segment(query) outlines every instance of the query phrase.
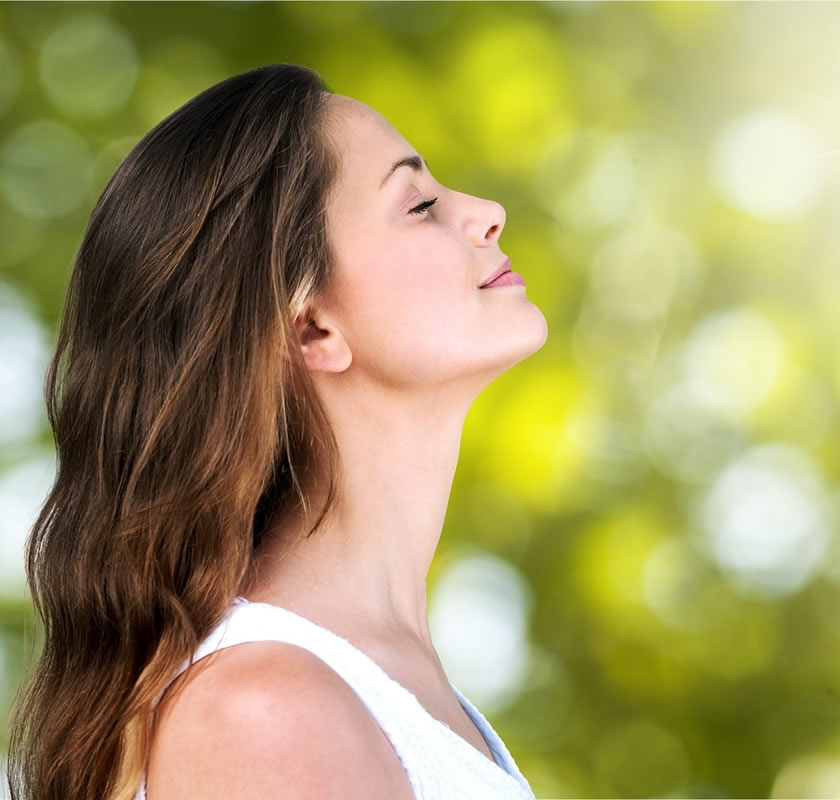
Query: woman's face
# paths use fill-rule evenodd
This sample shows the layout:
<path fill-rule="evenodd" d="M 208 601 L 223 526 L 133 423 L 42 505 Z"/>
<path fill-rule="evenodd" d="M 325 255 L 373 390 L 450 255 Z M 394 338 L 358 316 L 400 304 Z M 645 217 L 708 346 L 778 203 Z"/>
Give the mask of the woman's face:
<path fill-rule="evenodd" d="M 540 310 L 527 299 L 525 286 L 478 287 L 507 258 L 498 241 L 505 222 L 505 210 L 499 203 L 458 192 L 437 182 L 423 161 L 421 171 L 408 166 L 391 167 L 402 158 L 420 155 L 381 114 L 362 103 L 341 95 L 331 95 L 329 132 L 340 157 L 340 174 L 327 206 L 328 230 L 337 261 L 327 300 L 330 317 L 349 347 L 354 368 L 384 387 L 398 389 L 461 382 L 473 389 L 534 352 L 544 344 L 548 327 Z M 527 266 L 512 265 L 512 270 L 522 269 L 527 280 Z M 435 200 L 425 211 L 422 204 Z"/>

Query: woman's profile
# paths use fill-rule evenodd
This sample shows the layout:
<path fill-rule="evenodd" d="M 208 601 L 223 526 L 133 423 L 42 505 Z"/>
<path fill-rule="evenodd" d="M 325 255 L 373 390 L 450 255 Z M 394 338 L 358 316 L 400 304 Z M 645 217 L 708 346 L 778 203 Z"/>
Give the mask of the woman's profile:
<path fill-rule="evenodd" d="M 357 100 L 331 92 L 318 74 L 302 65 L 274 64 L 233 76 L 200 93 L 148 132 L 121 163 L 97 201 L 77 253 L 45 390 L 58 456 L 56 480 L 30 534 L 26 554 L 29 585 L 44 631 L 44 646 L 15 702 L 8 775 L 14 800 L 337 799 L 534 798 L 496 731 L 447 677 L 429 635 L 425 580 L 441 534 L 467 411 L 484 386 L 545 344 L 547 323 L 515 272 L 482 287 L 510 265 L 498 243 L 506 218 L 501 204 L 446 188 L 434 179 L 425 161 L 382 115 Z"/>

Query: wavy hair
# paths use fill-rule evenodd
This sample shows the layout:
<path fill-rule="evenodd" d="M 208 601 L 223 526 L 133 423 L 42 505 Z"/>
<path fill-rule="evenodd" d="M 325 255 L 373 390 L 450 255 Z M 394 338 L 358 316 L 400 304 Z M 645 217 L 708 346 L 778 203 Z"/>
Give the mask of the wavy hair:
<path fill-rule="evenodd" d="M 307 487 L 312 477 L 327 475 L 329 491 L 309 537 L 320 525 L 338 492 L 338 447 L 301 352 L 294 321 L 330 282 L 334 261 L 327 231 L 326 205 L 340 163 L 326 131 L 328 86 L 316 72 L 296 64 L 273 64 L 230 77 L 198 94 L 150 130 L 119 165 L 94 207 L 73 264 L 55 350 L 44 381 L 45 400 L 57 451 L 57 477 L 26 541 L 26 575 L 45 642 L 13 704 L 8 770 L 13 800 L 129 800 L 136 792 L 149 750 L 153 706 L 172 675 L 220 620 L 253 575 L 260 544 L 273 522 L 302 507 L 308 517 Z"/>

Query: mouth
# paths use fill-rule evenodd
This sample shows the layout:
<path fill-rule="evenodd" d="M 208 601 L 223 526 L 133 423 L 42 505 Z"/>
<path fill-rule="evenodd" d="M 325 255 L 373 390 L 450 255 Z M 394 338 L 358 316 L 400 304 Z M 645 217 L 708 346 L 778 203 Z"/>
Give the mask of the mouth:
<path fill-rule="evenodd" d="M 505 258 L 501 265 L 488 275 L 485 279 L 479 286 L 479 288 L 483 288 L 491 283 L 504 274 L 511 271 L 511 263 L 509 258 Z"/>

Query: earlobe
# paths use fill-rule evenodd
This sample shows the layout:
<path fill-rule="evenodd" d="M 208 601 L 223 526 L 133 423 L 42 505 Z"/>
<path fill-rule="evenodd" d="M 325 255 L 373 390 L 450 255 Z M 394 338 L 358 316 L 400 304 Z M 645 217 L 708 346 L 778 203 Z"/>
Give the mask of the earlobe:
<path fill-rule="evenodd" d="M 352 360 L 352 355 L 348 346 L 342 335 L 336 329 L 328 328 L 323 329 L 318 327 L 314 320 L 309 319 L 298 331 L 303 355 L 306 363 L 310 370 L 328 372 L 342 372 L 348 368 Z"/>

